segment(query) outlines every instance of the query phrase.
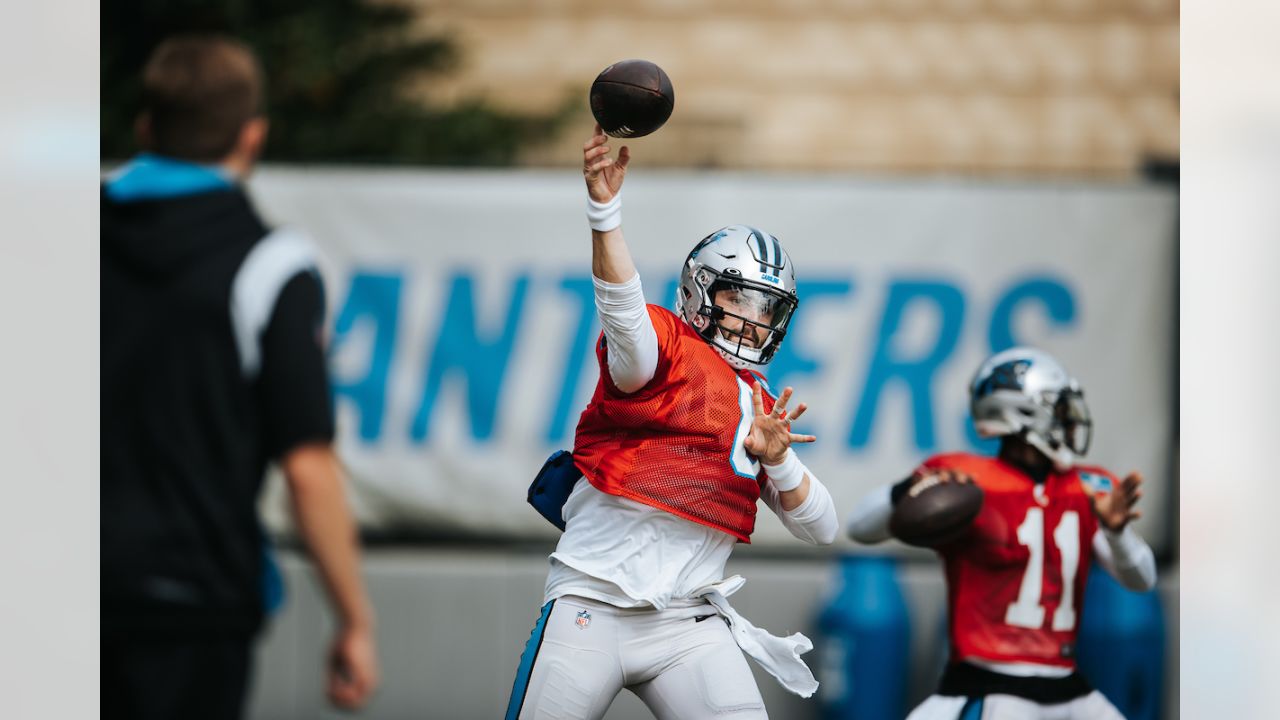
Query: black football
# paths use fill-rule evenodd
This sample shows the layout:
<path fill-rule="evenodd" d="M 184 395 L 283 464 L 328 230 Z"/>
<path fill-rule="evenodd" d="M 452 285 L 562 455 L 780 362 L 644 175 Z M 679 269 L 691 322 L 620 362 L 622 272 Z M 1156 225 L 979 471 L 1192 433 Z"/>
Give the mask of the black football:
<path fill-rule="evenodd" d="M 890 519 L 890 533 L 906 544 L 923 547 L 935 547 L 956 539 L 965 532 L 981 511 L 985 493 L 974 483 L 944 482 L 932 477 L 927 477 L 913 484 L 896 505 Z"/>
<path fill-rule="evenodd" d="M 625 60 L 613 64 L 603 70 L 591 85 L 589 99 L 592 114 L 607 135 L 620 138 L 632 138 L 645 136 L 657 130 L 669 119 L 674 107 L 674 91 L 670 80 L 666 73 L 654 63 L 643 60 Z"/>

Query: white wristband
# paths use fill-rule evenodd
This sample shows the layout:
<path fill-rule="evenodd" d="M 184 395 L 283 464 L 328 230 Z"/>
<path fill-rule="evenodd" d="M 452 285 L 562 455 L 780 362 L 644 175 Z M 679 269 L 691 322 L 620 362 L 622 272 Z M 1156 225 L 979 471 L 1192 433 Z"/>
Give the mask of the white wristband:
<path fill-rule="evenodd" d="M 591 229 L 600 232 L 607 232 L 618 228 L 621 223 L 621 195 L 618 191 L 608 203 L 597 203 L 588 196 L 587 216 Z"/>
<path fill-rule="evenodd" d="M 787 452 L 782 463 L 775 465 L 761 464 L 770 480 L 776 489 L 781 492 L 787 492 L 799 488 L 803 481 L 806 472 L 806 468 L 792 449 L 788 448 Z"/>

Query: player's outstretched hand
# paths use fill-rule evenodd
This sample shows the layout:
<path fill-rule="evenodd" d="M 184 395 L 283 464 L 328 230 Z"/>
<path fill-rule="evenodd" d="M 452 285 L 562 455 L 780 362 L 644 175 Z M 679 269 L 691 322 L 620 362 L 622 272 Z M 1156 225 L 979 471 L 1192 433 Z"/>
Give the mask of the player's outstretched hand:
<path fill-rule="evenodd" d="M 785 458 L 786 452 L 792 443 L 810 443 L 815 441 L 816 437 L 812 435 L 795 434 L 791 432 L 791 423 L 800 417 L 807 409 L 806 404 L 800 402 L 795 411 L 789 414 L 786 407 L 792 396 L 793 388 L 786 387 L 775 403 L 772 412 L 768 413 L 764 411 L 762 390 L 759 383 L 754 383 L 752 397 L 754 416 L 751 428 L 744 442 L 745 449 L 765 464 L 774 465 L 780 464 Z"/>
<path fill-rule="evenodd" d="M 609 155 L 610 147 L 606 144 L 608 139 L 599 124 L 596 124 L 593 135 L 584 145 L 584 161 L 583 172 L 591 199 L 598 203 L 608 203 L 621 188 L 630 156 L 630 152 L 627 146 L 621 147 L 616 160 Z"/>
<path fill-rule="evenodd" d="M 1140 488 L 1142 481 L 1142 475 L 1135 471 L 1126 476 L 1122 481 L 1109 492 L 1101 491 L 1094 493 L 1091 498 L 1094 510 L 1101 524 L 1106 528 L 1114 532 L 1120 531 L 1131 521 L 1141 516 L 1141 512 L 1133 509 L 1142 495 Z"/>
<path fill-rule="evenodd" d="M 338 632 L 331 647 L 328 659 L 327 694 L 331 703 L 340 708 L 351 710 L 359 708 L 367 701 L 379 683 L 379 671 L 372 631 L 353 628 L 348 628 Z"/>

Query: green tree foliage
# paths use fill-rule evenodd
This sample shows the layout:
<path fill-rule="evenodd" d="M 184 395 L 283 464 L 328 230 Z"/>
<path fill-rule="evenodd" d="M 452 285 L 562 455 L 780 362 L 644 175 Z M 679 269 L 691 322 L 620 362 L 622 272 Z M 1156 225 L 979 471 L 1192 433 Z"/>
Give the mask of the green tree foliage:
<path fill-rule="evenodd" d="M 502 112 L 475 98 L 444 109 L 407 96 L 405 90 L 413 81 L 451 71 L 462 61 L 459 50 L 446 36 L 427 36 L 410 30 L 415 11 L 397 4 L 353 0 L 107 0 L 101 8 L 101 154 L 104 159 L 125 158 L 136 150 L 132 127 L 138 109 L 140 72 L 151 51 L 165 36 L 188 32 L 217 32 L 237 37 L 255 48 L 266 70 L 271 133 L 266 159 L 287 162 L 356 162 L 467 165 L 500 165 L 513 163 L 520 148 L 553 135 L 570 115 L 574 101 L 567 99 L 558 111 L 540 115 Z"/>

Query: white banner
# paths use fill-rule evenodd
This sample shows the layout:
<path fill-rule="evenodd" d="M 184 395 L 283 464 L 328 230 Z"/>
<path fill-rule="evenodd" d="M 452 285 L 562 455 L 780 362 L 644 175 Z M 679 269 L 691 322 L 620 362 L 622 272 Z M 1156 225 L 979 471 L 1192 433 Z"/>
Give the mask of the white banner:
<path fill-rule="evenodd" d="M 967 382 L 985 355 L 1014 343 L 1037 345 L 1057 355 L 1082 382 L 1096 422 L 1090 460 L 1120 473 L 1138 468 L 1148 477 L 1141 531 L 1158 546 L 1167 542 L 1176 404 L 1176 197 L 1171 189 L 1126 184 L 1040 185 L 946 182 L 878 182 L 833 178 L 653 172 L 635 166 L 625 186 L 624 229 L 650 301 L 670 307 L 679 266 L 696 241 L 723 224 L 750 224 L 779 236 L 796 264 L 801 302 L 786 343 L 766 372 L 775 390 L 790 384 L 811 408 L 799 431 L 818 435 L 818 443 L 799 449 L 804 462 L 828 485 L 843 516 L 869 488 L 901 478 L 932 452 L 981 449 L 967 422 Z M 598 378 L 592 347 L 599 331 L 590 290 L 590 236 L 584 217 L 585 189 L 576 171 L 314 171 L 272 168 L 257 175 L 252 192 L 269 222 L 304 228 L 324 253 L 340 451 L 353 477 L 359 519 L 368 528 L 507 537 L 552 536 L 556 531 L 524 502 L 528 483 L 551 451 L 572 446 L 575 423 Z M 794 542 L 763 504 L 755 542 Z"/>

